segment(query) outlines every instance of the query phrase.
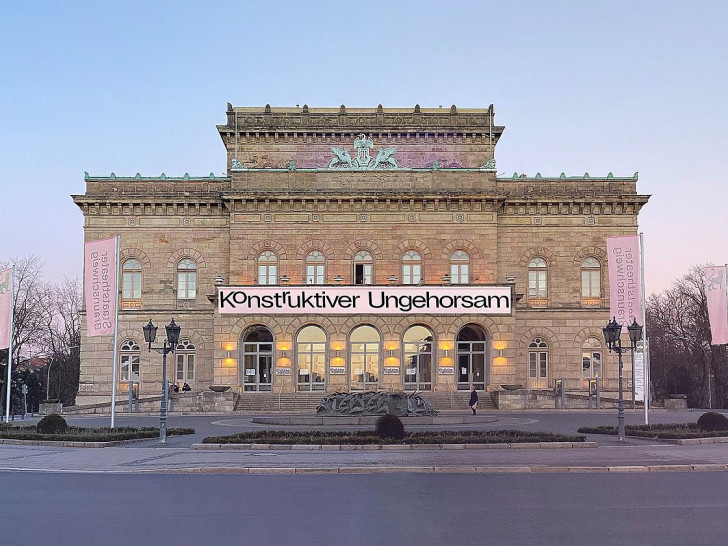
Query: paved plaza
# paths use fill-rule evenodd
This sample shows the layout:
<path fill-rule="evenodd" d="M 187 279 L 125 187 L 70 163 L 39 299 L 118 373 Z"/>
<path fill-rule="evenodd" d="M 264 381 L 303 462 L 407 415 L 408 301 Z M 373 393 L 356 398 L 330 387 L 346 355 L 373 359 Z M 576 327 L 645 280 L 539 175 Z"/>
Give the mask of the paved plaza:
<path fill-rule="evenodd" d="M 728 444 L 715 444 L 683 446 L 643 439 L 629 438 L 622 444 L 614 436 L 587 435 L 587 441 L 596 443 L 598 447 L 555 449 L 457 449 L 398 451 L 380 450 L 374 451 L 364 450 L 344 451 L 273 448 L 269 450 L 201 450 L 192 448 L 206 437 L 263 429 L 304 430 L 309 427 L 259 425 L 253 422 L 253 415 L 226 414 L 222 415 L 171 415 L 168 427 L 193 427 L 197 432 L 193 435 L 168 437 L 168 444 L 160 447 L 156 440 L 138 441 L 100 449 L 5 444 L 0 446 L 0 471 L 105 472 L 118 473 L 163 472 L 195 473 L 200 472 L 286 473 L 463 472 L 624 472 L 726 470 L 728 463 Z M 616 424 L 616 411 L 527 412 L 492 412 L 487 415 L 492 418 L 481 424 L 412 426 L 408 430 L 456 430 L 471 429 L 486 430 L 507 429 L 574 434 L 580 426 Z M 695 422 L 701 412 L 655 412 L 650 415 L 650 423 Z M 154 426 L 158 424 L 158 416 L 117 414 L 116 426 Z M 81 426 L 109 426 L 109 416 L 75 416 L 68 419 L 69 424 Z M 627 424 L 643 424 L 643 413 L 627 412 Z M 368 427 L 346 427 L 349 431 Z M 331 430 L 345 427 L 320 427 Z"/>

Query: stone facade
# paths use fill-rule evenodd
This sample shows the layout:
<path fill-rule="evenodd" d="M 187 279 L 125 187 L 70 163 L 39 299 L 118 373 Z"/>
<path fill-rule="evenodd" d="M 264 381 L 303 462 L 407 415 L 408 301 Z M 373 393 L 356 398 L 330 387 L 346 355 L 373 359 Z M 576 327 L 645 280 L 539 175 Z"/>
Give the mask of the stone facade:
<path fill-rule="evenodd" d="M 86 193 L 72 197 L 83 213 L 85 241 L 121 235 L 121 264 L 139 262 L 141 294 L 122 293 L 118 343 L 128 342 L 126 356 L 137 354 L 141 394 L 160 393 L 162 357 L 145 351 L 141 327 L 151 318 L 160 328 L 174 316 L 194 356 L 178 378 L 175 355 L 170 355 L 169 379 L 203 391 L 213 385 L 229 385 L 245 396 L 245 362 L 256 362 L 255 391 L 295 392 L 306 360 L 297 333 L 307 325 L 319 325 L 324 333 L 322 381 L 314 387 L 325 391 L 348 390 L 353 385 L 350 335 L 358 325 L 372 325 L 379 334 L 376 389 L 402 389 L 407 376 L 404 334 L 411 325 L 423 325 L 430 331 L 425 350 L 432 377 L 423 388 L 444 391 L 467 387 L 457 374 L 462 355 L 456 340 L 467 324 L 484 335 L 484 376 L 477 387 L 495 391 L 503 384 L 521 384 L 527 388 L 549 388 L 555 378 L 565 378 L 569 390 L 586 390 L 583 356 L 601 354 L 603 390 L 616 389 L 617 359 L 606 351 L 601 330 L 609 316 L 605 237 L 636 234 L 638 212 L 649 198 L 636 192 L 637 177 L 527 177 L 497 178 L 493 153 L 504 127 L 494 125 L 493 109 L 387 109 L 239 108 L 228 105 L 226 125 L 217 126 L 227 152 L 227 177 L 86 177 Z M 372 285 L 406 284 L 403 256 L 411 250 L 419 256 L 420 278 L 408 278 L 424 288 L 452 283 L 456 252 L 467 257 L 468 284 L 510 286 L 517 302 L 509 316 L 417 314 L 385 315 L 346 315 L 290 314 L 220 315 L 213 304 L 217 285 L 248 286 L 259 284 L 262 266 L 277 286 L 306 285 L 312 251 L 322 256 L 320 275 L 313 282 L 333 287 L 353 285 L 357 280 L 357 255 L 363 251 L 370 257 Z M 111 386 L 112 339 L 108 337 L 88 337 L 82 332 L 80 403 L 108 398 Z M 193 297 L 181 298 L 177 283 L 183 259 L 194 263 L 196 283 Z M 253 355 L 242 341 L 256 325 L 269 329 L 272 348 L 256 345 Z M 582 278 L 588 258 L 597 266 L 586 274 L 599 285 L 582 298 Z M 261 383 L 260 359 L 271 359 L 265 383 Z M 601 348 L 588 348 L 588 339 L 601 341 Z M 122 397 L 128 383 L 118 384 Z"/>

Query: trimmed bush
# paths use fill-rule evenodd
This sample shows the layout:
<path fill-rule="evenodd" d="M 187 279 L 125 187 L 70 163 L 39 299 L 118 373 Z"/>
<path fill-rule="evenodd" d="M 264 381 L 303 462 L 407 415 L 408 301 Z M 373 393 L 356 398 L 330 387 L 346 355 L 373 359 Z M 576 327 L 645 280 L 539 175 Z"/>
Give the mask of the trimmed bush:
<path fill-rule="evenodd" d="M 707 412 L 700 416 L 697 422 L 698 427 L 702 430 L 707 431 L 719 431 L 728 430 L 728 419 L 723 414 L 715 412 Z"/>
<path fill-rule="evenodd" d="M 62 434 L 66 433 L 68 426 L 66 420 L 61 416 L 57 414 L 49 414 L 41 419 L 38 423 L 36 428 L 38 433 L 45 434 Z"/>
<path fill-rule="evenodd" d="M 388 413 L 378 419 L 375 426 L 375 433 L 380 439 L 391 438 L 401 440 L 405 436 L 403 423 L 398 416 Z"/>

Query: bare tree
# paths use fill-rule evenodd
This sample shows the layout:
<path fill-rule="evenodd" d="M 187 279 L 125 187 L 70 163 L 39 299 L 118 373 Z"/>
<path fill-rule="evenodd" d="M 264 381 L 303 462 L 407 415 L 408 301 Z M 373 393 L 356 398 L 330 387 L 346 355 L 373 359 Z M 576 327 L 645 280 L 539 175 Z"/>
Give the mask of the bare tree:
<path fill-rule="evenodd" d="M 79 352 L 81 329 L 81 319 L 82 297 L 80 280 L 76 279 L 66 279 L 59 285 L 51 284 L 45 285 L 42 299 L 46 310 L 43 315 L 45 320 L 43 337 L 41 341 L 45 355 L 51 358 L 48 371 L 46 388 L 47 398 L 58 398 L 65 404 L 72 404 L 77 395 L 80 365 Z"/>
<path fill-rule="evenodd" d="M 687 393 L 689 404 L 694 407 L 724 407 L 726 395 L 726 346 L 712 346 L 704 283 L 704 267 L 696 266 L 674 284 L 672 288 L 651 297 L 647 305 L 647 319 L 650 342 L 651 375 L 653 387 L 659 399 L 674 393 Z"/>

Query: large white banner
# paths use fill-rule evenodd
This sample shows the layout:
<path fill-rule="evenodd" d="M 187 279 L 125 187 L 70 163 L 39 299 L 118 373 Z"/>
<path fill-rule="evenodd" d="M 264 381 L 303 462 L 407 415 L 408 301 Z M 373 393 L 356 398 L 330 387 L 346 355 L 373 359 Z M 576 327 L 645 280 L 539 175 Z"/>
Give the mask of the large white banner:
<path fill-rule="evenodd" d="M 635 396 L 635 401 L 644 401 L 644 381 L 645 375 L 644 360 L 644 356 L 642 352 L 634 352 L 633 356 L 634 360 L 634 375 L 633 380 Z"/>
<path fill-rule="evenodd" d="M 240 286 L 218 288 L 217 307 L 220 314 L 298 314 L 302 313 L 321 314 L 408 314 L 412 313 L 508 315 L 512 313 L 511 286 L 386 287 L 371 286 L 343 287 L 332 286 L 280 287 Z"/>
<path fill-rule="evenodd" d="M 723 265 L 719 267 L 705 267 L 705 290 L 711 335 L 712 339 L 711 344 L 716 345 L 728 343 L 728 308 L 726 296 L 726 280 L 725 275 L 726 269 Z"/>
<path fill-rule="evenodd" d="M 12 281 L 13 267 L 0 272 L 0 349 L 5 349 L 9 348 L 11 339 L 11 321 L 13 309 L 12 301 L 13 299 L 12 295 L 13 285 Z"/>
<path fill-rule="evenodd" d="M 113 335 L 116 315 L 117 270 L 116 257 L 116 237 L 107 239 L 89 242 L 85 244 L 84 278 L 85 282 L 85 300 L 87 319 L 87 337 L 99 336 Z"/>
<path fill-rule="evenodd" d="M 610 291 L 610 318 L 616 318 L 617 322 L 626 328 L 636 319 L 638 324 L 642 324 L 642 297 L 640 268 L 639 235 L 632 236 L 607 237 L 608 267 Z"/>

